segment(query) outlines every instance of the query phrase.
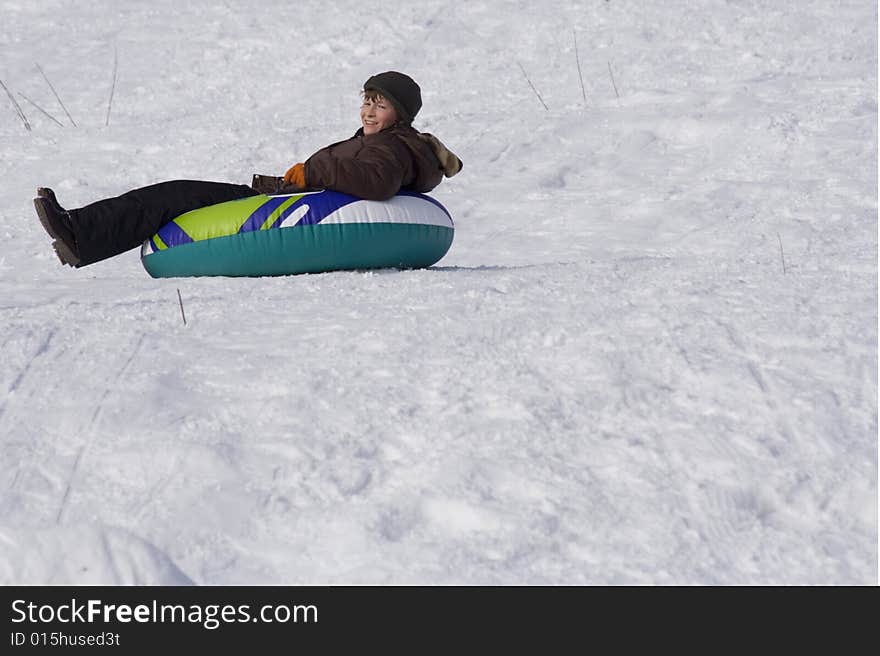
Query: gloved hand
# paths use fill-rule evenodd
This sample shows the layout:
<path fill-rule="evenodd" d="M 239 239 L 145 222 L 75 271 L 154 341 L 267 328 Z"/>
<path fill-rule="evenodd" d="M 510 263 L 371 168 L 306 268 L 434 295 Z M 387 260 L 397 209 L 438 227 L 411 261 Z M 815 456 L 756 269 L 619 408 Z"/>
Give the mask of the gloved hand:
<path fill-rule="evenodd" d="M 254 174 L 252 179 L 251 188 L 261 194 L 273 195 L 281 192 L 282 187 L 285 185 L 283 177 L 270 176 L 258 174 Z"/>
<path fill-rule="evenodd" d="M 306 188 L 305 176 L 303 163 L 297 163 L 286 172 L 284 176 L 285 182 L 295 185 L 301 188 Z"/>

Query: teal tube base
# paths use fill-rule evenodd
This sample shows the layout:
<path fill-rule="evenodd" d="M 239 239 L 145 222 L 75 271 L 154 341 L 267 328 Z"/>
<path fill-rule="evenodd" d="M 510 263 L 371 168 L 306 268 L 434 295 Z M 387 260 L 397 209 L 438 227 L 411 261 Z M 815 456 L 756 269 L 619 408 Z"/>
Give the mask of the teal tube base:
<path fill-rule="evenodd" d="M 153 278 L 205 276 L 273 276 L 332 271 L 389 268 L 411 269 L 428 267 L 439 261 L 448 251 L 453 241 L 454 229 L 435 225 L 400 223 L 352 223 L 330 224 L 322 223 L 269 230 L 261 230 L 197 241 L 154 252 L 142 257 L 143 266 Z"/>

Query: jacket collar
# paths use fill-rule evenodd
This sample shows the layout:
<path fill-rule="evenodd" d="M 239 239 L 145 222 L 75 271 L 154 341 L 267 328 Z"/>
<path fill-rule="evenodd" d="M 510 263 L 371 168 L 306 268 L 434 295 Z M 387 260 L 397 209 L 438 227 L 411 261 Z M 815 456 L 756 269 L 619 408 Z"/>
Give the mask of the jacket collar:
<path fill-rule="evenodd" d="M 398 122 L 382 131 L 375 134 L 380 134 L 383 132 L 390 132 L 390 131 L 402 128 L 412 128 L 411 124 L 401 123 L 403 122 Z M 353 137 L 365 137 L 363 127 L 357 129 Z"/>

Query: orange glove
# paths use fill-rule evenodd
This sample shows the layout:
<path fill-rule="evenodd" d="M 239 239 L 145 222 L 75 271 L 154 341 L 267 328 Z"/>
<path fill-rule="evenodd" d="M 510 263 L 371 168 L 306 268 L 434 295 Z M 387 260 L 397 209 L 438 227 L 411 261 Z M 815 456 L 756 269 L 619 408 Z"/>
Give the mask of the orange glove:
<path fill-rule="evenodd" d="M 297 163 L 287 171 L 284 177 L 285 182 L 296 185 L 301 188 L 305 188 L 306 186 L 304 168 L 304 163 Z"/>

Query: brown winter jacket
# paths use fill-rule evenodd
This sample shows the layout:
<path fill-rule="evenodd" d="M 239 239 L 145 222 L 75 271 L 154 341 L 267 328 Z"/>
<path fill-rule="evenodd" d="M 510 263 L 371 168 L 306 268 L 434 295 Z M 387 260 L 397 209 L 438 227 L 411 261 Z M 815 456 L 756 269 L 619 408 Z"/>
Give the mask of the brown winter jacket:
<path fill-rule="evenodd" d="M 395 195 L 402 188 L 422 193 L 430 191 L 440 183 L 445 172 L 432 145 L 431 135 L 422 135 L 412 127 L 397 125 L 372 135 L 364 135 L 361 127 L 352 138 L 323 148 L 305 161 L 305 179 L 309 188 L 327 188 L 370 200 L 385 200 Z M 458 167 L 448 175 L 454 175 L 461 167 L 457 157 Z M 433 138 L 436 143 L 446 150 L 439 141 Z"/>
<path fill-rule="evenodd" d="M 304 169 L 307 189 L 300 189 L 281 181 L 275 189 L 270 186 L 279 179 L 255 176 L 253 187 L 264 193 L 294 193 L 298 191 L 318 189 L 331 189 L 369 200 L 387 200 L 403 189 L 426 193 L 436 187 L 444 176 L 451 177 L 462 169 L 461 160 L 450 151 L 433 135 L 420 133 L 410 126 L 397 125 L 372 135 L 364 135 L 362 127 L 350 138 L 321 149 L 306 160 Z"/>

